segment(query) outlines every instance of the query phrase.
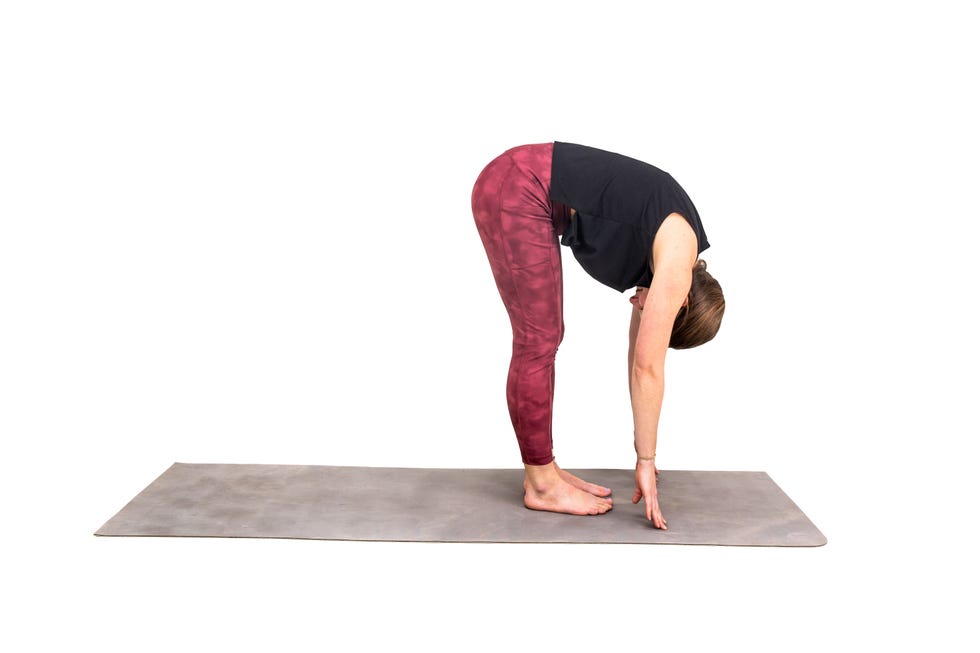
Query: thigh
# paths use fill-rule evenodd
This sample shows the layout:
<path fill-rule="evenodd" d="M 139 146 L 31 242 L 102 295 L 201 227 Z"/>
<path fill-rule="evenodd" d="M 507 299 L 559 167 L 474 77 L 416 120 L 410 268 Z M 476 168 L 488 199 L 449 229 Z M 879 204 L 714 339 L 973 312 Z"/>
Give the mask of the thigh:
<path fill-rule="evenodd" d="M 474 215 L 490 259 L 498 289 L 510 315 L 516 341 L 556 348 L 563 334 L 561 261 L 558 241 L 549 205 L 541 201 L 535 183 L 519 167 L 502 165 L 491 171 L 478 183 L 474 193 Z"/>

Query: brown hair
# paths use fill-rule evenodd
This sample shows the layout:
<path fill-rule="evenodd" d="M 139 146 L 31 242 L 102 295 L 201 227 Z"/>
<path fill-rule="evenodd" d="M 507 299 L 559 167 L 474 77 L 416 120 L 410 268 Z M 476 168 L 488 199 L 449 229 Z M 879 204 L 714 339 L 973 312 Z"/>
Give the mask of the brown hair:
<path fill-rule="evenodd" d="M 713 339 L 719 329 L 725 309 L 725 300 L 719 283 L 707 272 L 705 260 L 698 259 L 693 269 L 691 288 L 689 292 L 687 305 L 682 307 L 675 320 L 669 346 L 675 349 L 684 349 L 696 347 Z"/>

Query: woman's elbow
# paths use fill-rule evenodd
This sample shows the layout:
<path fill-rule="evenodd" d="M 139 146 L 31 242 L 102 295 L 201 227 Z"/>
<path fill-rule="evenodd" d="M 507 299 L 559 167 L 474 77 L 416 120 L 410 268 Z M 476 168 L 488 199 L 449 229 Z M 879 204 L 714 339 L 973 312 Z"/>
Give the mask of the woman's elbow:
<path fill-rule="evenodd" d="M 641 378 L 662 380 L 664 376 L 664 365 L 635 359 L 633 363 L 632 371 L 632 375 L 637 378 Z"/>

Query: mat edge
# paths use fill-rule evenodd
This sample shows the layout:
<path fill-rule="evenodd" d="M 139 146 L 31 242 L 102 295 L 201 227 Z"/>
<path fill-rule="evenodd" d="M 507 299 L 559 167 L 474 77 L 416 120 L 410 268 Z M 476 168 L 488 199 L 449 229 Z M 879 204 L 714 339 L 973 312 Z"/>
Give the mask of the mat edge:
<path fill-rule="evenodd" d="M 100 526 L 96 531 L 91 534 L 94 536 L 110 536 L 110 534 L 103 532 L 109 523 L 111 522 L 123 512 L 134 502 L 148 489 L 177 466 L 186 464 L 175 461 L 142 489 L 138 492 L 121 508 Z"/>

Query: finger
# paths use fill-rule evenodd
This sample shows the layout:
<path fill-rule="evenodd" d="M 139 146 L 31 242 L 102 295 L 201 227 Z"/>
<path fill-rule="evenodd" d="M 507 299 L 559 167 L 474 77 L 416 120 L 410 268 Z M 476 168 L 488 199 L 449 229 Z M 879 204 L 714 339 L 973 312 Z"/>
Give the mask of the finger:
<path fill-rule="evenodd" d="M 638 487 L 634 493 L 633 497 L 632 498 L 632 503 L 636 504 L 639 500 L 642 495 L 641 491 Z"/>
<path fill-rule="evenodd" d="M 645 497 L 646 501 L 646 516 L 648 520 L 652 520 L 654 511 L 651 496 Z"/>

